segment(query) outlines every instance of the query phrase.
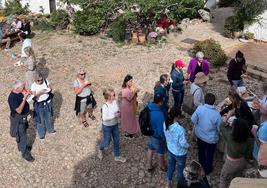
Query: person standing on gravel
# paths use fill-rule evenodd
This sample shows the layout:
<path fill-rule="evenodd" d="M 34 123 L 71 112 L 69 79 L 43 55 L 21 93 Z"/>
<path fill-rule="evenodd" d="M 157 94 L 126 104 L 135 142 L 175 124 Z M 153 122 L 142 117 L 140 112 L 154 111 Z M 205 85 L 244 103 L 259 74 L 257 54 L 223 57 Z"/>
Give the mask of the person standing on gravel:
<path fill-rule="evenodd" d="M 202 52 L 197 52 L 196 57 L 192 58 L 189 63 L 187 72 L 189 77 L 190 82 L 193 83 L 198 72 L 203 72 L 207 77 L 209 73 L 209 65 L 208 61 L 204 59 L 204 53 Z"/>
<path fill-rule="evenodd" d="M 94 120 L 96 119 L 94 115 L 93 116 L 93 111 L 96 106 L 96 102 L 93 96 L 93 91 L 91 87 L 91 82 L 87 80 L 86 79 L 86 72 L 82 69 L 80 69 L 77 74 L 77 78 L 74 82 L 74 91 L 76 95 L 75 106 L 74 110 L 76 111 L 76 115 L 79 115 L 81 125 L 82 123 L 84 127 L 88 127 L 89 125 L 86 119 L 86 115 L 88 112 L 88 117 Z"/>
<path fill-rule="evenodd" d="M 194 134 L 195 134 L 197 138 L 198 152 L 198 156 L 200 164 L 202 165 L 206 174 L 207 175 L 208 175 L 212 172 L 213 164 L 213 157 L 215 152 L 216 146 L 219 140 L 219 127 L 221 123 L 222 122 L 220 113 L 217 111 L 214 105 L 215 101 L 215 97 L 213 94 L 209 93 L 205 95 L 205 104 L 198 107 L 191 117 L 191 119 L 194 125 Z"/>
<path fill-rule="evenodd" d="M 150 121 L 151 127 L 154 132 L 154 134 L 149 138 L 147 155 L 148 171 L 148 172 L 152 172 L 154 168 L 153 163 L 152 165 L 153 152 L 156 151 L 158 158 L 159 165 L 161 170 L 165 172 L 167 171 L 166 163 L 164 157 L 165 152 L 166 154 L 166 141 L 163 129 L 163 125 L 165 120 L 165 117 L 163 112 L 161 106 L 163 103 L 163 98 L 164 97 L 159 94 L 155 94 L 157 95 L 154 95 L 154 102 L 147 105 L 148 108 L 150 113 Z"/>
<path fill-rule="evenodd" d="M 118 118 L 120 117 L 120 113 L 118 105 L 116 100 L 115 99 L 115 94 L 114 89 L 108 89 L 103 91 L 103 93 L 105 101 L 101 109 L 102 115 L 102 133 L 103 135 L 102 140 L 99 147 L 98 153 L 98 157 L 101 161 L 103 158 L 103 151 L 109 144 L 112 136 L 113 144 L 113 152 L 115 157 L 115 161 L 118 161 L 123 163 L 127 161 L 126 160 L 125 158 L 120 156 L 120 136 L 118 124 Z"/>
<path fill-rule="evenodd" d="M 120 109 L 121 109 L 121 128 L 124 133 L 126 138 L 133 138 L 134 134 L 137 134 L 139 131 L 139 127 L 138 118 L 137 120 L 134 104 L 135 100 L 134 99 L 139 91 L 139 90 L 135 88 L 133 90 L 133 77 L 130 75 L 126 75 L 123 82 L 122 87 L 121 97 L 122 97 Z"/>
<path fill-rule="evenodd" d="M 44 139 L 46 130 L 51 134 L 57 132 L 54 130 L 52 118 L 53 114 L 53 107 L 52 98 L 50 93 L 52 89 L 51 88 L 50 84 L 47 79 L 43 78 L 44 77 L 40 74 L 35 76 L 35 82 L 31 85 L 31 89 L 32 93 L 35 97 L 34 108 L 36 116 L 35 115 L 35 120 L 37 127 L 37 131 L 40 139 Z"/>
<path fill-rule="evenodd" d="M 19 151 L 22 153 L 22 157 L 26 160 L 30 162 L 31 162 L 35 161 L 31 154 L 31 147 L 27 145 L 28 143 L 27 131 L 28 125 L 28 121 L 27 119 L 30 113 L 30 108 L 28 103 L 26 100 L 28 96 L 31 93 L 27 90 L 25 90 L 25 83 L 21 81 L 16 81 L 10 94 L 8 98 L 8 102 L 10 109 L 11 113 L 10 116 L 11 126 L 10 133 L 12 137 L 16 137 L 16 141 L 18 146 Z"/>
<path fill-rule="evenodd" d="M 244 54 L 240 51 L 239 50 L 236 54 L 236 57 L 230 61 L 228 66 L 227 77 L 231 85 L 237 88 L 238 87 L 244 86 L 244 84 L 242 76 L 243 75 L 247 73 L 246 59 L 245 61 Z"/>

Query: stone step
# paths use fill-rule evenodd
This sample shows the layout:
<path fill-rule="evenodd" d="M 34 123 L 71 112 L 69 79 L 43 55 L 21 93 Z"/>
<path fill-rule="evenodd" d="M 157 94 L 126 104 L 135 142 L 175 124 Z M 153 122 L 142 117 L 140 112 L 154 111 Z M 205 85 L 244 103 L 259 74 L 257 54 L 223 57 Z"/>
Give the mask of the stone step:
<path fill-rule="evenodd" d="M 252 69 L 255 70 L 259 71 L 260 72 L 267 73 L 267 70 L 263 68 L 256 65 L 254 65 L 247 63 L 247 66 Z"/>
<path fill-rule="evenodd" d="M 257 79 L 261 81 L 267 81 L 267 72 L 252 68 L 250 67 L 252 66 L 248 66 L 248 70 L 247 68 L 249 75 L 250 76 L 253 78 Z"/>

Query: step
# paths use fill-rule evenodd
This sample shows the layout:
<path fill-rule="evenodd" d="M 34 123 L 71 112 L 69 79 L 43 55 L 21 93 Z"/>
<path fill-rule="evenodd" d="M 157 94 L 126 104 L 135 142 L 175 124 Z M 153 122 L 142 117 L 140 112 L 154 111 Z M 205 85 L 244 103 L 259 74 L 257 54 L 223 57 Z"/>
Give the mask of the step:
<path fill-rule="evenodd" d="M 249 77 L 250 76 L 253 78 L 257 79 L 261 81 L 267 81 L 267 73 L 265 72 L 260 71 L 256 69 L 252 69 L 249 65 L 247 70 L 248 70 Z"/>
<path fill-rule="evenodd" d="M 254 70 L 261 71 L 259 72 L 267 73 L 267 70 L 264 68 L 257 66 L 259 65 L 254 65 L 247 63 L 247 66 Z"/>

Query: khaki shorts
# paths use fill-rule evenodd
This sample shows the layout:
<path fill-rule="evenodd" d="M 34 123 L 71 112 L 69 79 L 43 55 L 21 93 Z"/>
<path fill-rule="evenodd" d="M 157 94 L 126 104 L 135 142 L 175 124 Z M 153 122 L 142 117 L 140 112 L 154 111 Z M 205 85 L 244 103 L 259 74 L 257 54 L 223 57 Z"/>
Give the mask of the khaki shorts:
<path fill-rule="evenodd" d="M 82 114 L 91 109 L 92 109 L 92 104 L 86 105 L 86 101 L 82 102 L 80 104 L 80 113 Z"/>

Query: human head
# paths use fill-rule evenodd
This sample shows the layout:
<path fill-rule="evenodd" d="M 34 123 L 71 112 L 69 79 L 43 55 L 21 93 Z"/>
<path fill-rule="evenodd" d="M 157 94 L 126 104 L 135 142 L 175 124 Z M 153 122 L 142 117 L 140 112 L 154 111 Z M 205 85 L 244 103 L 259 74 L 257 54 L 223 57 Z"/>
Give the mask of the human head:
<path fill-rule="evenodd" d="M 13 91 L 17 93 L 21 93 L 25 88 L 25 82 L 19 80 L 15 81 L 15 83 L 13 85 Z"/>
<path fill-rule="evenodd" d="M 235 56 L 237 62 L 242 62 L 244 58 L 244 54 L 240 51 L 239 50 L 236 54 L 236 58 Z"/>
<path fill-rule="evenodd" d="M 233 87 L 229 92 L 229 96 L 228 94 L 229 98 L 233 104 L 237 104 L 241 102 L 242 100 L 242 99 L 239 95 Z"/>
<path fill-rule="evenodd" d="M 103 94 L 105 100 L 109 100 L 115 97 L 115 93 L 114 89 L 110 88 L 106 89 L 104 89 Z"/>
<path fill-rule="evenodd" d="M 181 60 L 177 60 L 174 65 L 175 65 L 176 68 L 183 68 L 187 65 Z"/>
<path fill-rule="evenodd" d="M 196 53 L 196 57 L 200 63 L 201 62 L 202 62 L 204 58 L 204 53 L 200 51 Z"/>
<path fill-rule="evenodd" d="M 80 68 L 77 72 L 77 78 L 81 79 L 79 80 L 84 80 L 86 76 L 86 71 L 82 68 Z"/>
<path fill-rule="evenodd" d="M 234 120 L 231 126 L 232 126 L 232 136 L 234 141 L 238 143 L 242 143 L 246 142 L 249 136 L 249 127 L 247 123 L 244 119 L 240 118 L 238 118 Z"/>
<path fill-rule="evenodd" d="M 23 32 L 19 34 L 20 38 L 24 39 L 22 40 L 26 39 L 27 35 Z"/>
<path fill-rule="evenodd" d="M 196 74 L 195 77 L 195 81 L 194 79 L 195 84 L 199 85 L 200 86 L 204 86 L 209 79 L 210 78 L 203 73 L 204 72 L 200 72 Z"/>
<path fill-rule="evenodd" d="M 131 87 L 132 85 L 132 81 L 133 77 L 132 76 L 128 74 L 128 75 L 125 76 L 122 86 L 122 88 Z"/>
<path fill-rule="evenodd" d="M 215 95 L 211 93 L 207 93 L 204 98 L 205 104 L 212 105 L 214 105 L 216 99 Z"/>
<path fill-rule="evenodd" d="M 37 73 L 35 77 L 35 83 L 38 83 L 36 84 L 41 85 L 42 84 L 44 79 L 42 74 L 41 73 Z"/>
<path fill-rule="evenodd" d="M 159 94 L 155 94 L 154 97 L 154 103 L 160 105 L 163 103 L 163 96 Z"/>
<path fill-rule="evenodd" d="M 160 83 L 165 86 L 167 86 L 169 82 L 169 79 L 167 74 L 164 74 L 160 76 Z"/>
<path fill-rule="evenodd" d="M 174 119 L 177 118 L 179 118 L 181 114 L 181 110 L 177 109 L 179 108 L 172 107 L 168 112 L 168 114 L 165 122 L 166 128 L 167 130 L 169 126 L 174 123 Z"/>

